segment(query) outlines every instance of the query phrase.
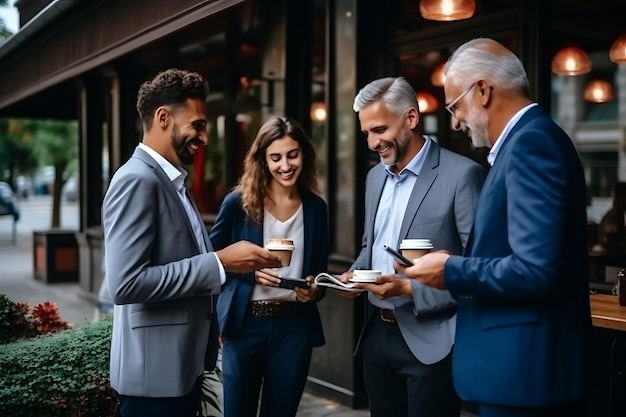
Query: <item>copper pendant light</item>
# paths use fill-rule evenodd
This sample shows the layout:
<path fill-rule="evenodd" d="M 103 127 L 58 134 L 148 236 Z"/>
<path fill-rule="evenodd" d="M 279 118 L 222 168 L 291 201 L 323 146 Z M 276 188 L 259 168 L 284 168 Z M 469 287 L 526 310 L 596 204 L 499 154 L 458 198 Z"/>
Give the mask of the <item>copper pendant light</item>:
<path fill-rule="evenodd" d="M 323 102 L 315 102 L 311 104 L 310 115 L 311 119 L 315 122 L 323 122 L 326 120 L 327 116 L 326 104 Z"/>
<path fill-rule="evenodd" d="M 419 7 L 420 12 L 423 18 L 430 20 L 441 21 L 451 21 L 467 19 L 473 16 L 476 6 L 474 0 L 421 0 Z"/>
<path fill-rule="evenodd" d="M 611 84 L 605 80 L 599 79 L 596 79 L 589 81 L 585 87 L 583 94 L 584 100 L 595 103 L 603 103 L 614 100 L 614 92 L 613 88 Z"/>
<path fill-rule="evenodd" d="M 419 109 L 422 114 L 432 113 L 438 109 L 439 105 L 437 100 L 431 92 L 425 91 L 416 91 L 416 97 L 418 104 Z"/>
<path fill-rule="evenodd" d="M 623 34 L 613 43 L 609 51 L 609 55 L 612 62 L 617 63 L 626 63 L 626 34 Z"/>
<path fill-rule="evenodd" d="M 578 47 L 574 46 L 567 46 L 558 51 L 552 60 L 551 65 L 552 72 L 558 75 L 563 75 L 570 76 L 586 74 L 590 72 L 592 68 L 592 63 L 587 53 Z"/>
<path fill-rule="evenodd" d="M 445 78 L 444 72 L 443 72 L 445 64 L 445 61 L 443 61 L 439 64 L 438 64 L 432 72 L 430 78 L 432 85 L 438 87 L 442 87 L 444 86 Z"/>

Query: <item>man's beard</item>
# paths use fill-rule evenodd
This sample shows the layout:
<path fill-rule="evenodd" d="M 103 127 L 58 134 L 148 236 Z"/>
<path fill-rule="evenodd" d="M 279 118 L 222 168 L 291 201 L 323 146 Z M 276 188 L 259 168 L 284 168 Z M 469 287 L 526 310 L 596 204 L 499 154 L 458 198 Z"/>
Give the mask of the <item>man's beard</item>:
<path fill-rule="evenodd" d="M 491 144 L 488 137 L 488 116 L 486 112 L 481 110 L 475 105 L 471 105 L 466 124 L 471 133 L 470 137 L 473 145 L 476 148 L 490 148 Z"/>
<path fill-rule="evenodd" d="M 182 164 L 187 165 L 194 163 L 194 155 L 190 154 L 188 150 L 188 142 L 185 138 L 180 136 L 180 132 L 178 126 L 174 125 L 172 130 L 171 141 L 172 146 L 174 149 Z"/>
<path fill-rule="evenodd" d="M 411 134 L 408 132 L 406 128 L 402 128 L 402 129 L 396 139 L 391 145 L 393 151 L 390 157 L 384 158 L 381 157 L 381 162 L 388 166 L 393 166 L 401 159 L 405 156 L 411 140 L 412 140 Z"/>

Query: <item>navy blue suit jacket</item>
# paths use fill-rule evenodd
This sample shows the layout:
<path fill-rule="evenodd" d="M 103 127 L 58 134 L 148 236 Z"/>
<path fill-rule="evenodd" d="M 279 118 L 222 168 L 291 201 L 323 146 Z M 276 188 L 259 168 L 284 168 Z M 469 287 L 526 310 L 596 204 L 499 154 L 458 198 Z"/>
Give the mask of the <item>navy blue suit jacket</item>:
<path fill-rule="evenodd" d="M 486 179 L 478 202 L 472 231 L 464 257 L 452 256 L 445 264 L 445 285 L 457 299 L 458 307 L 455 351 L 453 357 L 453 376 L 457 391 L 464 400 L 490 404 L 539 407 L 575 400 L 584 396 L 585 368 L 588 338 L 591 327 L 588 291 L 588 267 L 587 260 L 585 179 L 579 156 L 570 139 L 539 106 L 528 110 L 508 134 Z"/>
<path fill-rule="evenodd" d="M 301 196 L 303 205 L 304 225 L 304 246 L 303 278 L 309 275 L 314 275 L 327 270 L 329 248 L 328 219 L 327 205 L 322 198 L 310 192 L 301 191 Z M 215 224 L 211 230 L 210 236 L 211 242 L 215 250 L 219 250 L 239 240 L 246 240 L 263 246 L 262 225 L 254 222 L 246 216 L 241 207 L 240 193 L 236 191 L 228 194 L 221 206 Z M 253 287 L 255 273 L 240 274 L 228 273 L 226 281 L 218 298 L 217 311 L 220 333 L 223 337 L 231 337 L 237 334 L 242 326 Z M 311 346 L 322 346 L 325 342 L 320 317 L 315 301 L 303 304 L 304 311 L 303 317 L 309 330 L 309 338 Z M 319 288 L 322 296 L 323 289 Z"/>

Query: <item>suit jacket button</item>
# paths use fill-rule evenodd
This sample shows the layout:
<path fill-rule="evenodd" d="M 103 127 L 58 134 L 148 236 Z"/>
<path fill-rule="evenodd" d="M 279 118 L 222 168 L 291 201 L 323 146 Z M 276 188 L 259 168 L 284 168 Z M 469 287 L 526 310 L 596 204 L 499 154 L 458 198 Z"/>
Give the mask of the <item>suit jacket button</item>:
<path fill-rule="evenodd" d="M 205 317 L 206 319 L 210 321 L 211 319 L 211 315 L 207 314 Z"/>

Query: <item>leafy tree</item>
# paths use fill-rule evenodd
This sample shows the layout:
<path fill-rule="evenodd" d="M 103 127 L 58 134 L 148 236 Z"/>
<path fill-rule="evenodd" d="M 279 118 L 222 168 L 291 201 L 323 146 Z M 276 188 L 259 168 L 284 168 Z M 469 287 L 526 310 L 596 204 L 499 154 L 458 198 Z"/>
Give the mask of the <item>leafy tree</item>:
<path fill-rule="evenodd" d="M 58 228 L 60 224 L 61 193 L 64 185 L 76 168 L 76 164 L 78 153 L 78 126 L 76 121 L 56 120 L 45 119 L 47 120 L 36 120 L 27 122 L 27 128 L 33 132 L 33 149 L 35 154 L 40 162 L 40 166 L 53 166 L 55 174 L 52 192 L 52 197 L 53 203 L 51 225 L 52 228 Z"/>
<path fill-rule="evenodd" d="M 19 119 L 0 119 L 0 180 L 5 180 L 15 188 L 15 178 L 17 174 L 31 175 L 37 166 L 37 162 L 33 153 L 31 141 L 32 137 L 29 132 L 25 131 L 21 122 Z"/>
<path fill-rule="evenodd" d="M 4 19 L 0 18 L 0 45 L 7 39 L 12 36 L 13 33 L 7 28 L 6 23 Z M 9 6 L 8 1 L 9 0 L 0 0 L 0 8 L 4 8 Z"/>

